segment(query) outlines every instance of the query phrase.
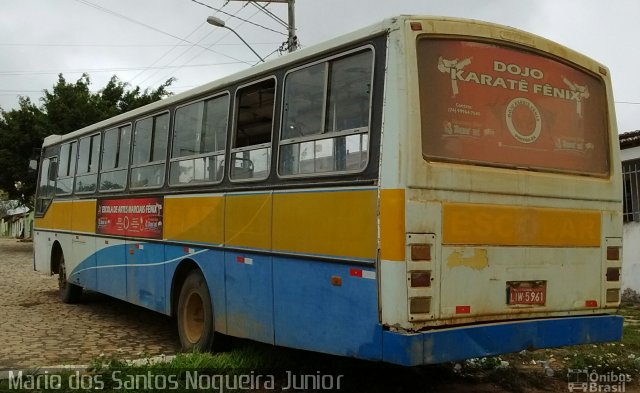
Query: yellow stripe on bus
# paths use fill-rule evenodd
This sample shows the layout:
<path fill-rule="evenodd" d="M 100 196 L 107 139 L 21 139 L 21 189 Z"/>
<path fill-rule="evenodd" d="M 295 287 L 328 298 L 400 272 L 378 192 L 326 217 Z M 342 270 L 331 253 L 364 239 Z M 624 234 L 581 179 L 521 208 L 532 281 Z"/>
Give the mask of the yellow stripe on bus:
<path fill-rule="evenodd" d="M 273 249 L 278 251 L 350 257 L 375 260 L 377 252 L 377 190 L 356 190 L 349 191 L 292 193 L 274 194 L 273 199 Z"/>
<path fill-rule="evenodd" d="M 405 194 L 404 189 L 382 189 L 380 199 L 380 247 L 381 259 L 393 261 L 405 261 Z"/>
<path fill-rule="evenodd" d="M 225 216 L 225 244 L 231 246 L 236 246 L 267 250 L 271 249 L 272 194 L 245 194 L 243 195 L 230 195 L 226 196 Z"/>
<path fill-rule="evenodd" d="M 88 201 L 73 201 L 73 214 L 71 224 L 71 230 L 73 231 L 80 232 L 95 233 L 96 227 L 96 209 L 97 207 L 96 200 L 92 200 Z"/>
<path fill-rule="evenodd" d="M 377 189 L 281 193 L 238 194 L 211 196 L 197 196 L 169 197 L 164 199 L 163 226 L 163 236 L 164 240 L 221 245 L 306 254 L 365 259 L 375 259 L 377 255 Z M 53 202 L 44 218 L 37 219 L 36 227 L 40 229 L 51 229 L 64 231 L 95 232 L 96 205 L 95 201 Z M 403 190 L 394 190 L 393 209 L 385 208 L 387 222 L 393 222 L 393 227 L 387 227 L 393 239 L 395 250 L 388 249 L 404 258 L 404 215 Z M 396 233 L 398 225 L 401 231 Z"/>
<path fill-rule="evenodd" d="M 598 211 L 525 207 L 472 204 L 443 203 L 443 244 L 452 245 L 526 246 L 573 247 L 598 247 L 601 243 L 601 215 Z"/>
<path fill-rule="evenodd" d="M 63 231 L 72 231 L 90 233 L 94 233 L 96 225 L 96 200 L 76 201 L 53 201 L 47 211 L 44 217 L 35 219 L 34 225 L 36 229 L 53 229 Z"/>
<path fill-rule="evenodd" d="M 224 241 L 224 202 L 225 200 L 223 196 L 209 196 L 205 197 L 186 197 L 164 198 L 164 238 L 168 240 L 179 241 L 188 241 L 201 243 L 222 244 Z"/>

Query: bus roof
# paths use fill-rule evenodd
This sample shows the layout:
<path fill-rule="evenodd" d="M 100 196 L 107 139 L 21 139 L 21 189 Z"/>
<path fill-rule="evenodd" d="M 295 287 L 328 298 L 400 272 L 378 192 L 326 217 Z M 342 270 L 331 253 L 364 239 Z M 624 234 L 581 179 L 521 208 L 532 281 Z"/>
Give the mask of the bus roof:
<path fill-rule="evenodd" d="M 499 39 L 509 41 L 513 41 L 519 44 L 534 47 L 563 55 L 563 57 L 577 63 L 594 62 L 593 60 L 559 44 L 542 37 L 511 27 L 478 20 L 436 16 L 414 15 L 399 15 L 368 26 L 335 38 L 288 54 L 267 62 L 253 66 L 243 70 L 183 92 L 102 121 L 63 135 L 49 135 L 44 140 L 43 147 L 51 146 L 102 129 L 119 125 L 136 117 L 159 110 L 176 103 L 187 100 L 191 97 L 201 96 L 207 92 L 243 79 L 273 70 L 288 64 L 314 56 L 365 38 L 381 34 L 403 25 L 406 20 L 426 20 L 434 22 L 463 23 L 497 28 L 501 33 Z M 602 69 L 607 69 L 602 64 L 597 65 Z"/>

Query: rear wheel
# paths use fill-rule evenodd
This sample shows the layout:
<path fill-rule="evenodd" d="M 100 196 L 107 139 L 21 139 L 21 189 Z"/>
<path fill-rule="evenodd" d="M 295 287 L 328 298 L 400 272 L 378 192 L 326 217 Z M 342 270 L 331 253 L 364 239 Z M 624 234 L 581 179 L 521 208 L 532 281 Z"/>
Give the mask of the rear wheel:
<path fill-rule="evenodd" d="M 68 282 L 64 257 L 64 254 L 60 253 L 58 268 L 59 276 L 58 275 L 59 293 L 60 297 L 63 303 L 71 304 L 79 302 L 82 294 L 82 287 L 73 284 Z"/>
<path fill-rule="evenodd" d="M 192 350 L 207 351 L 212 348 L 214 339 L 213 312 L 209 291 L 203 275 L 199 270 L 194 270 L 190 272 L 185 280 L 180 292 L 177 311 L 177 318 L 178 330 L 182 348 L 186 350 Z"/>

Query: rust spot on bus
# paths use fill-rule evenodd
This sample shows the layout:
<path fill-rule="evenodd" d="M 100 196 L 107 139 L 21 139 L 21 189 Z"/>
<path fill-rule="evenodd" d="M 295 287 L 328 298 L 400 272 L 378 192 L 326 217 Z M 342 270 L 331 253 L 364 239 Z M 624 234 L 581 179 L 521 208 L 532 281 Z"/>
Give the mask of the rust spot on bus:
<path fill-rule="evenodd" d="M 488 261 L 487 250 L 485 249 L 473 249 L 473 252 L 471 254 L 471 249 L 460 249 L 462 250 L 455 251 L 448 257 L 447 264 L 450 268 L 451 267 L 463 266 L 478 270 L 481 270 L 485 268 L 489 265 Z"/>

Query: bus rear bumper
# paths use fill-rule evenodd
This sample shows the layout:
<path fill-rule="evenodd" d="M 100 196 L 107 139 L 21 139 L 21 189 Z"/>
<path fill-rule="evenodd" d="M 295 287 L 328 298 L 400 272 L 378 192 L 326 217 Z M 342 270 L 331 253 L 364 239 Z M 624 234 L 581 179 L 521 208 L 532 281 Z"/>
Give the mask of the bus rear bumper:
<path fill-rule="evenodd" d="M 526 349 L 529 350 L 592 343 L 619 341 L 622 336 L 623 316 L 600 316 L 568 317 L 549 319 L 508 322 L 434 330 L 418 333 L 403 333 L 388 331 L 383 331 L 383 361 L 408 366 L 439 363 L 516 352 Z"/>

